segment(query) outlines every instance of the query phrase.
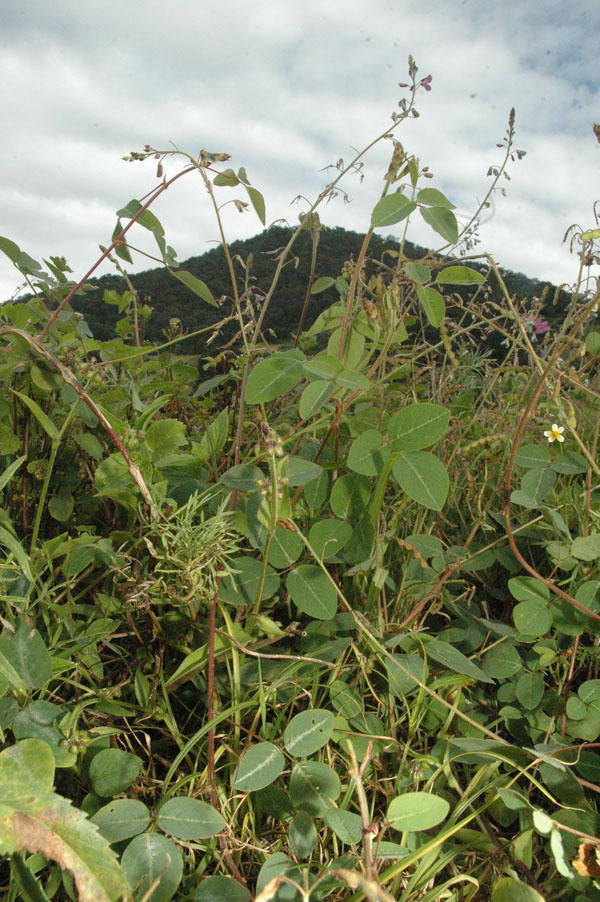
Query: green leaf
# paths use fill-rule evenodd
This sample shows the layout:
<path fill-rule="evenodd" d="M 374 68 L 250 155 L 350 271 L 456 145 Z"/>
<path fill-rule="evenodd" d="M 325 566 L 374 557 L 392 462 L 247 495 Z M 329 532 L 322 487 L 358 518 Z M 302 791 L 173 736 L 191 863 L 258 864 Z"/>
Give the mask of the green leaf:
<path fill-rule="evenodd" d="M 548 601 L 550 597 L 550 591 L 546 585 L 537 579 L 532 577 L 516 577 L 510 579 L 508 583 L 509 590 L 515 599 L 522 602 L 532 601 L 538 603 L 543 603 Z"/>
<path fill-rule="evenodd" d="M 17 264 L 19 271 L 25 275 L 30 275 L 37 279 L 41 279 L 43 284 L 48 278 L 47 274 L 43 272 L 39 263 L 28 254 L 25 252 L 21 252 Z"/>
<path fill-rule="evenodd" d="M 103 449 L 102 445 L 96 436 L 92 433 L 81 433 L 73 436 L 77 444 L 82 450 L 96 461 L 100 461 L 103 456 Z"/>
<path fill-rule="evenodd" d="M 495 885 L 492 891 L 491 898 L 491 902 L 545 902 L 544 897 L 531 887 L 519 880 L 511 877 L 503 877 Z"/>
<path fill-rule="evenodd" d="M 223 577 L 219 591 L 219 597 L 225 601 L 237 606 L 243 604 L 253 606 L 260 582 L 262 566 L 260 561 L 248 556 L 233 558 L 230 563 L 233 574 Z M 260 600 L 265 600 L 273 596 L 279 588 L 280 582 L 279 576 L 268 565 L 266 578 Z"/>
<path fill-rule="evenodd" d="M 271 742 L 261 742 L 249 748 L 241 757 L 234 779 L 234 789 L 244 792 L 259 790 L 273 783 L 282 772 L 285 766 L 285 760 L 281 752 Z"/>
<path fill-rule="evenodd" d="M 431 279 L 431 268 L 423 264 L 410 262 L 405 264 L 405 271 L 408 277 L 420 285 L 426 284 Z"/>
<path fill-rule="evenodd" d="M 363 516 L 356 524 L 354 528 L 350 539 L 343 550 L 343 556 L 349 564 L 358 564 L 367 560 L 371 554 L 375 537 L 375 529 L 369 516 Z"/>
<path fill-rule="evenodd" d="M 337 358 L 325 353 L 322 353 L 313 358 L 303 361 L 302 366 L 304 371 L 308 376 L 315 377 L 320 380 L 329 381 L 337 376 L 343 369 L 342 365 Z"/>
<path fill-rule="evenodd" d="M 43 392 L 49 392 L 53 390 L 61 389 L 64 385 L 62 378 L 55 368 L 49 362 L 41 360 L 31 365 L 30 373 L 33 384 Z"/>
<path fill-rule="evenodd" d="M 555 476 L 554 472 L 549 468 L 536 468 L 530 470 L 523 475 L 521 482 L 521 491 L 534 501 L 538 506 L 554 485 Z"/>
<path fill-rule="evenodd" d="M 418 689 L 418 684 L 411 678 L 411 674 L 422 683 L 427 681 L 428 670 L 426 662 L 420 655 L 412 654 L 399 654 L 391 653 L 385 660 L 389 691 L 394 697 L 403 698 Z"/>
<path fill-rule="evenodd" d="M 216 186 L 232 187 L 237 186 L 240 182 L 233 169 L 227 168 L 215 176 L 212 183 Z"/>
<path fill-rule="evenodd" d="M 312 818 L 305 811 L 299 811 L 292 820 L 289 830 L 289 843 L 292 854 L 297 858 L 308 858 L 311 854 L 317 842 L 317 832 Z"/>
<path fill-rule="evenodd" d="M 439 272 L 436 278 L 437 284 L 468 285 L 479 284 L 485 280 L 485 277 L 478 271 L 469 267 L 461 266 L 450 266 Z"/>
<path fill-rule="evenodd" d="M 592 679 L 584 682 L 578 689 L 578 694 L 583 701 L 587 704 L 600 701 L 600 680 L 596 679 Z"/>
<path fill-rule="evenodd" d="M 219 307 L 207 285 L 202 281 L 187 271 L 179 270 L 173 270 L 171 274 L 176 278 L 195 294 L 205 301 L 210 305 L 214 307 Z"/>
<path fill-rule="evenodd" d="M 220 412 L 209 424 L 201 438 L 200 442 L 193 445 L 194 453 L 196 460 L 200 463 L 204 463 L 213 460 L 225 446 L 229 430 L 229 411 L 226 409 Z"/>
<path fill-rule="evenodd" d="M 196 889 L 194 897 L 194 902 L 226 902 L 250 902 L 251 895 L 248 889 L 241 885 L 233 878 L 222 875 L 214 875 L 202 880 Z"/>
<path fill-rule="evenodd" d="M 114 249 L 115 254 L 120 258 L 131 264 L 133 260 L 128 248 L 125 237 L 119 237 L 123 230 L 123 225 L 120 219 L 118 219 L 111 237 L 111 243 L 118 241 Z"/>
<path fill-rule="evenodd" d="M 400 454 L 393 467 L 393 473 L 401 488 L 415 501 L 432 510 L 441 510 L 445 503 L 449 488 L 449 477 L 443 465 L 439 459 L 430 453 L 421 451 Z"/>
<path fill-rule="evenodd" d="M 266 224 L 266 211 L 264 198 L 260 191 L 250 186 L 246 186 L 247 192 L 253 207 L 257 215 L 263 226 Z"/>
<path fill-rule="evenodd" d="M 281 852 L 277 852 L 266 858 L 259 872 L 256 885 L 256 891 L 257 897 L 271 880 L 280 876 L 285 876 L 302 885 L 302 876 L 300 870 L 286 854 Z M 299 897 L 298 891 L 288 883 L 282 883 L 276 893 L 277 894 L 268 897 L 269 902 L 295 902 Z"/>
<path fill-rule="evenodd" d="M 596 580 L 590 580 L 580 584 L 575 595 L 576 600 L 590 609 L 597 612 L 600 608 L 600 582 Z M 588 621 L 584 614 L 580 614 L 586 624 Z"/>
<path fill-rule="evenodd" d="M 348 456 L 348 468 L 353 471 L 368 476 L 377 476 L 383 468 L 390 454 L 385 438 L 373 428 L 364 432 L 353 441 Z"/>
<path fill-rule="evenodd" d="M 27 459 L 26 455 L 22 455 L 8 466 L 0 475 L 0 491 L 4 489 L 5 487 Z"/>
<path fill-rule="evenodd" d="M 513 619 L 517 632 L 524 636 L 531 637 L 531 638 L 541 636 L 546 634 L 552 625 L 552 614 L 543 603 L 536 601 L 527 601 L 517 604 L 513 610 Z"/>
<path fill-rule="evenodd" d="M 322 292 L 335 285 L 336 279 L 329 277 L 321 277 L 314 282 L 311 288 L 311 296 Z"/>
<path fill-rule="evenodd" d="M 0 456 L 12 454 L 19 450 L 22 444 L 22 441 L 9 427 L 2 423 L 0 423 Z"/>
<path fill-rule="evenodd" d="M 312 336 L 325 331 L 331 331 L 340 325 L 344 318 L 345 312 L 345 306 L 341 303 L 335 303 L 322 312 L 311 326 L 306 335 Z M 321 354 L 314 358 L 316 360 L 323 356 L 330 356 Z"/>
<path fill-rule="evenodd" d="M 7 685 L 13 690 L 20 693 L 25 693 L 27 688 L 16 670 L 2 652 L 0 650 L 0 678 L 4 680 Z"/>
<path fill-rule="evenodd" d="M 284 732 L 284 743 L 288 752 L 298 757 L 304 757 L 312 754 L 324 746 L 330 739 L 334 726 L 334 716 L 332 712 L 322 709 L 309 709 L 294 716 L 288 724 Z"/>
<path fill-rule="evenodd" d="M 299 404 L 299 412 L 301 420 L 307 420 L 316 414 L 330 398 L 336 390 L 335 382 L 323 380 L 317 380 L 308 384 L 302 393 Z"/>
<path fill-rule="evenodd" d="M 45 685 L 50 678 L 52 671 L 52 659 L 39 632 L 29 626 L 21 619 L 14 634 L 12 634 L 6 629 L 0 639 L 0 652 L 13 668 L 28 689 L 38 689 Z"/>
<path fill-rule="evenodd" d="M 581 455 L 573 451 L 565 451 L 556 457 L 550 466 L 554 472 L 571 475 L 585 473 L 590 469 L 588 461 Z"/>
<path fill-rule="evenodd" d="M 532 814 L 533 824 L 537 832 L 543 835 L 549 834 L 554 827 L 554 824 L 550 816 L 545 812 L 540 809 L 534 809 Z"/>
<path fill-rule="evenodd" d="M 36 700 L 31 702 L 19 711 L 14 718 L 12 728 L 15 738 L 19 740 L 32 738 L 42 740 L 51 748 L 57 767 L 70 767 L 76 762 L 76 756 L 64 748 L 63 735 L 55 725 L 65 712 L 61 707 L 43 700 Z"/>
<path fill-rule="evenodd" d="M 367 507 L 371 492 L 370 484 L 367 477 L 361 474 L 349 473 L 339 478 L 335 483 L 331 491 L 330 501 L 331 509 L 335 516 L 341 519 L 356 520 L 362 518 Z"/>
<path fill-rule="evenodd" d="M 327 825 L 337 836 L 343 843 L 351 845 L 358 844 L 362 838 L 362 821 L 359 815 L 343 809 L 333 807 L 324 812 L 323 819 Z"/>
<path fill-rule="evenodd" d="M 532 445 L 524 445 L 519 448 L 515 457 L 515 464 L 522 467 L 531 468 L 545 467 L 549 464 L 551 459 L 550 450 L 547 445 L 542 446 L 530 444 Z"/>
<path fill-rule="evenodd" d="M 248 379 L 246 397 L 247 402 L 251 404 L 263 403 L 278 399 L 292 389 L 302 376 L 302 364 L 298 358 L 282 354 L 274 354 L 258 363 L 251 371 Z"/>
<path fill-rule="evenodd" d="M 275 531 L 272 536 L 271 543 L 269 548 L 268 559 L 269 564 L 277 569 L 282 569 L 287 568 L 299 558 L 304 548 L 301 537 L 296 533 L 277 524 Z"/>
<path fill-rule="evenodd" d="M 0 797 L 2 805 L 23 805 L 25 810 L 34 810 L 36 805 L 45 800 L 52 794 L 55 770 L 55 760 L 50 748 L 45 742 L 37 739 L 26 739 L 0 752 Z"/>
<path fill-rule="evenodd" d="M 123 897 L 130 898 L 130 888 L 122 873 L 115 856 L 94 825 L 68 801 L 53 792 L 54 768 L 54 757 L 47 743 L 36 739 L 26 739 L 0 753 L 0 855 L 11 855 L 17 852 L 41 853 L 48 859 L 56 862 L 74 877 L 80 902 L 117 902 Z"/>
<path fill-rule="evenodd" d="M 439 405 L 431 403 L 415 403 L 406 405 L 393 415 L 388 423 L 387 432 L 392 442 L 394 450 L 403 451 L 416 451 L 429 447 L 439 440 L 448 427 L 450 413 L 447 409 Z"/>
<path fill-rule="evenodd" d="M 226 822 L 220 813 L 210 805 L 197 799 L 186 797 L 177 797 L 169 800 L 160 807 L 157 819 L 157 826 L 165 832 L 179 839 L 188 841 L 207 838 L 217 835 L 226 827 Z"/>
<path fill-rule="evenodd" d="M 409 854 L 408 848 L 399 844 L 391 842 L 381 841 L 377 846 L 377 855 L 378 859 L 397 859 L 405 857 Z"/>
<path fill-rule="evenodd" d="M 524 709 L 533 711 L 537 708 L 544 694 L 544 681 L 541 673 L 537 672 L 533 673 L 523 673 L 516 683 L 516 698 Z"/>
<path fill-rule="evenodd" d="M 449 244 L 456 244 L 458 240 L 458 225 L 455 215 L 448 209 L 441 207 L 420 207 L 420 212 L 423 219 L 433 230 L 444 238 Z"/>
<path fill-rule="evenodd" d="M 488 683 L 493 683 L 493 679 L 487 676 L 483 671 L 456 648 L 443 640 L 428 637 L 425 643 L 425 650 L 428 656 L 453 671 L 473 678 L 478 681 Z"/>
<path fill-rule="evenodd" d="M 569 719 L 574 720 L 583 720 L 587 714 L 587 708 L 580 698 L 571 695 L 568 700 L 566 706 L 566 713 Z"/>
<path fill-rule="evenodd" d="M 487 675 L 494 679 L 505 679 L 515 674 L 521 669 L 522 665 L 521 659 L 518 651 L 513 645 L 503 642 L 489 650 L 481 660 L 482 668 Z"/>
<path fill-rule="evenodd" d="M 573 540 L 571 547 L 571 553 L 576 559 L 586 561 L 593 561 L 600 557 L 600 534 L 594 533 L 587 536 L 578 537 Z"/>
<path fill-rule="evenodd" d="M 352 526 L 346 521 L 331 518 L 314 522 L 310 530 L 308 540 L 311 547 L 319 559 L 326 560 L 335 556 L 345 547 L 352 535 Z"/>
<path fill-rule="evenodd" d="M 22 895 L 18 898 L 22 898 L 23 902 L 49 902 L 40 882 L 29 866 L 25 861 L 21 853 L 14 853 L 11 858 L 11 869 L 14 875 L 16 875 L 18 887 Z"/>
<path fill-rule="evenodd" d="M 547 512 L 555 527 L 561 532 L 569 539 L 571 539 L 571 535 L 563 517 L 559 512 L 551 508 L 547 508 Z"/>
<path fill-rule="evenodd" d="M 98 810 L 90 820 L 95 824 L 104 838 L 111 844 L 130 838 L 144 832 L 150 823 L 150 813 L 145 805 L 140 801 L 132 799 L 115 799 Z"/>
<path fill-rule="evenodd" d="M 167 838 L 157 833 L 145 833 L 134 838 L 124 851 L 121 861 L 123 870 L 131 885 L 135 890 L 135 902 L 169 902 L 179 887 L 183 872 L 183 861 L 181 853 L 177 846 Z"/>
<path fill-rule="evenodd" d="M 240 464 L 229 469 L 220 478 L 219 482 L 229 487 L 243 491 L 256 491 L 257 487 L 257 480 L 263 479 L 264 474 L 258 467 L 247 464 Z"/>
<path fill-rule="evenodd" d="M 443 193 L 436 189 L 432 188 L 424 188 L 419 191 L 417 197 L 417 203 L 422 204 L 450 209 L 455 209 L 455 206 L 447 199 Z"/>
<path fill-rule="evenodd" d="M 0 526 L 0 544 L 7 548 L 18 564 L 24 575 L 30 583 L 34 583 L 34 577 L 30 568 L 29 556 L 17 538 L 12 533 Z"/>
<path fill-rule="evenodd" d="M 447 800 L 435 795 L 424 792 L 410 792 L 393 798 L 388 807 L 386 819 L 394 829 L 400 832 L 409 831 L 420 831 L 429 829 L 439 824 L 446 818 L 450 807 Z"/>
<path fill-rule="evenodd" d="M 361 373 L 351 370 L 344 370 L 336 376 L 335 380 L 336 384 L 343 388 L 353 391 L 369 391 L 373 386 L 369 379 Z"/>
<path fill-rule="evenodd" d="M 563 877 L 569 878 L 573 876 L 563 843 L 562 836 L 559 828 L 555 827 L 551 832 L 550 843 L 552 854 L 553 854 L 557 870 Z"/>
<path fill-rule="evenodd" d="M 404 195 L 399 193 L 395 193 L 384 197 L 377 203 L 373 211 L 371 219 L 371 228 L 385 227 L 400 222 L 409 216 L 416 208 L 416 204 Z"/>
<path fill-rule="evenodd" d="M 425 534 L 420 535 L 411 535 L 406 537 L 405 541 L 414 548 L 426 559 L 430 558 L 436 555 L 442 554 L 443 550 L 443 546 L 440 540 L 436 536 L 432 536 Z"/>
<path fill-rule="evenodd" d="M 95 755 L 90 765 L 89 773 L 93 789 L 96 795 L 103 797 L 111 797 L 125 791 L 134 781 L 142 769 L 142 760 L 137 756 L 126 752 L 120 749 L 103 749 Z"/>
<path fill-rule="evenodd" d="M 428 287 L 426 288 L 418 287 L 417 292 L 419 300 L 429 322 L 433 327 L 438 328 L 444 320 L 445 312 L 446 308 L 444 298 L 434 288 Z"/>
<path fill-rule="evenodd" d="M 332 802 L 338 799 L 341 793 L 341 783 L 338 775 L 332 768 L 320 762 L 310 761 L 303 761 L 293 766 L 290 778 L 289 791 L 292 804 L 298 809 L 304 811 L 313 816 L 322 816 L 325 811 L 332 807 Z"/>
<path fill-rule="evenodd" d="M 94 559 L 95 546 L 92 541 L 91 543 L 73 545 L 67 556 L 62 568 L 63 572 L 66 576 L 75 576 L 80 573 L 90 565 Z"/>
<path fill-rule="evenodd" d="M 21 392 L 11 389 L 11 390 L 26 406 L 33 414 L 42 428 L 53 441 L 58 437 L 59 431 L 55 425 L 34 400 Z"/>
<path fill-rule="evenodd" d="M 74 497 L 71 491 L 63 487 L 58 493 L 51 498 L 48 504 L 48 510 L 53 519 L 63 522 L 69 519 L 73 512 L 74 508 Z"/>
<path fill-rule="evenodd" d="M 7 238 L 0 236 L 0 249 L 13 263 L 17 263 L 21 256 L 22 252 L 18 245 L 11 240 Z"/>
<path fill-rule="evenodd" d="M 341 361 L 342 365 L 345 370 L 355 370 L 363 358 L 365 345 L 365 337 L 355 328 L 351 328 L 346 333 L 343 356 Z M 339 358 L 339 352 L 341 343 L 342 329 L 338 328 L 332 333 L 328 341 L 327 349 L 328 355 Z"/>
<path fill-rule="evenodd" d="M 342 680 L 335 680 L 329 688 L 330 699 L 331 703 L 337 712 L 338 716 L 348 719 L 359 717 L 364 714 L 364 708 L 363 701 L 352 687 Z"/>
<path fill-rule="evenodd" d="M 290 456 L 287 461 L 287 471 L 288 485 L 292 487 L 303 486 L 312 481 L 319 478 L 323 474 L 323 469 L 320 465 L 313 462 L 297 456 Z"/>
<path fill-rule="evenodd" d="M 187 443 L 186 430 L 185 424 L 179 420 L 166 418 L 153 422 L 148 428 L 145 434 L 144 441 L 154 461 L 165 458 Z"/>
<path fill-rule="evenodd" d="M 600 356 L 600 332 L 592 331 L 587 334 L 585 338 L 585 345 L 586 351 L 590 354 L 594 356 Z"/>
<path fill-rule="evenodd" d="M 327 472 L 323 470 L 320 476 L 305 485 L 303 496 L 310 509 L 316 509 L 320 507 L 329 496 L 329 492 L 330 478 Z"/>
<path fill-rule="evenodd" d="M 309 616 L 322 620 L 329 620 L 335 615 L 337 608 L 337 594 L 334 586 L 329 578 L 317 565 L 303 564 L 290 572 L 286 582 L 286 588 L 297 607 Z"/>
<path fill-rule="evenodd" d="M 135 221 L 150 231 L 155 232 L 164 236 L 164 230 L 158 218 L 149 210 L 145 210 L 143 214 Z M 137 199 L 132 199 L 125 207 L 117 211 L 116 215 L 121 218 L 132 218 L 142 209 L 142 205 Z"/>

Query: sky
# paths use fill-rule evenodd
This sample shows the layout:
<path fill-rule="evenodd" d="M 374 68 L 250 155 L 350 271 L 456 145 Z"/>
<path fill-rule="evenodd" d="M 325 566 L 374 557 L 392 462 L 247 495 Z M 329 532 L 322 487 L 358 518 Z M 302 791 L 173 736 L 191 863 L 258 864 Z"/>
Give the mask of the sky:
<path fill-rule="evenodd" d="M 176 146 L 195 156 L 202 149 L 230 154 L 229 167 L 244 166 L 251 182 L 266 198 L 267 224 L 283 219 L 293 224 L 332 177 L 328 166 L 349 159 L 388 127 L 406 90 L 408 54 L 412 54 L 423 78 L 431 74 L 431 91 L 418 91 L 419 118 L 402 122 L 395 134 L 405 148 L 435 175 L 422 186 L 439 188 L 455 205 L 459 222 L 466 224 L 489 188 L 488 168 L 500 162 L 511 107 L 516 108 L 516 147 L 527 154 L 508 168 L 509 176 L 481 216 L 479 249 L 491 253 L 502 267 L 555 283 L 572 283 L 579 263 L 562 241 L 569 226 L 595 227 L 593 202 L 600 198 L 600 146 L 592 131 L 600 116 L 598 49 L 600 4 L 586 0 L 430 0 L 421 4 L 400 0 L 178 0 L 105 0 L 102 4 L 68 0 L 3 0 L 0 37 L 0 232 L 37 260 L 54 255 L 65 256 L 77 280 L 91 267 L 112 235 L 118 209 L 157 186 L 156 161 L 126 162 L 121 158 L 148 145 L 163 150 Z M 218 225 L 199 175 L 193 173 L 174 184 L 153 207 L 181 261 L 209 250 L 219 239 Z M 349 199 L 335 199 L 319 211 L 323 224 L 365 231 L 382 188 L 392 146 L 385 141 L 364 158 L 363 179 L 351 174 L 343 185 Z M 251 208 L 240 214 L 230 202 L 222 213 L 228 241 L 255 235 L 263 228 Z M 7 258 L 0 254 L 0 300 L 12 297 L 23 280 Z M 444 243 L 416 215 L 406 237 L 433 249 Z M 218 195 L 220 204 L 245 195 L 226 187 Z M 182 164 L 172 157 L 165 161 L 165 176 L 173 176 Z M 130 241 L 149 252 L 153 247 L 137 231 Z M 130 272 L 157 265 L 146 258 L 137 258 Z M 383 234 L 402 234 L 399 225 L 381 230 Z"/>

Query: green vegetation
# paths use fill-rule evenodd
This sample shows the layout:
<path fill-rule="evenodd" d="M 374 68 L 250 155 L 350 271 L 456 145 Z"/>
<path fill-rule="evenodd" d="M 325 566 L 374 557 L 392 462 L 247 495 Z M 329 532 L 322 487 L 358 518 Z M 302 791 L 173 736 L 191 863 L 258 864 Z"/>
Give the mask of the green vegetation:
<path fill-rule="evenodd" d="M 0 245 L 33 290 L 29 301 L 0 306 L 0 591 L 2 630 L 0 637 L 0 883 L 4 899 L 164 902 L 339 900 L 386 902 L 527 902 L 600 900 L 597 857 L 600 713 L 600 578 L 598 365 L 600 334 L 593 326 L 600 298 L 590 281 L 600 230 L 572 234 L 580 255 L 572 291 L 522 299 L 487 254 L 475 253 L 476 219 L 459 226 L 451 201 L 425 180 L 430 173 L 393 138 L 428 82 L 410 59 L 410 91 L 379 141 L 390 140 L 392 156 L 369 226 L 352 256 L 330 269 L 318 256 L 323 236 L 317 211 L 367 153 L 343 164 L 294 230 L 267 231 L 281 246 L 269 278 L 222 237 L 229 286 L 178 265 L 156 213 L 161 192 L 181 178 L 201 177 L 221 227 L 221 205 L 233 201 L 266 223 L 265 201 L 244 171 L 227 168 L 227 155 L 145 149 L 130 160 L 158 159 L 160 184 L 143 206 L 135 200 L 120 210 L 110 249 L 126 286 L 105 282 L 104 301 L 119 314 L 116 337 L 93 334 L 79 311 L 87 301 L 61 258 L 36 262 L 6 237 Z M 196 369 L 182 354 L 198 353 L 176 315 L 151 334 L 153 314 L 125 272 L 137 227 L 151 231 L 171 284 L 211 312 L 209 354 Z M 490 168 L 489 199 L 516 158 L 512 112 L 499 163 Z M 443 246 L 422 253 L 404 241 L 413 216 L 422 217 Z M 401 241 L 378 245 L 377 229 L 399 223 Z M 290 329 L 283 277 L 294 285 L 296 324 Z M 295 270 L 294 255 L 302 241 L 310 247 L 309 271 Z M 287 318 L 272 342 L 270 311 L 284 309 Z M 168 179 L 162 173 L 173 161 L 184 166 Z"/>
<path fill-rule="evenodd" d="M 178 346 L 178 353 L 208 355 L 217 342 L 213 331 L 218 330 L 218 345 L 239 341 L 239 326 L 234 318 L 227 321 L 222 312 L 230 310 L 231 279 L 224 250 L 219 247 L 182 263 L 186 270 L 209 286 L 214 297 L 224 300 L 221 313 L 212 306 L 194 303 L 194 295 L 186 285 L 175 280 L 164 266 L 128 276 L 108 275 L 89 281 L 87 290 L 72 298 L 71 307 L 82 314 L 95 339 L 109 340 L 122 333 L 131 335 L 131 319 L 123 315 L 124 303 L 121 298 L 128 288 L 134 288 L 138 299 L 143 339 L 156 345 L 166 341 L 174 319 L 180 320 L 177 330 L 188 336 Z M 340 273 L 346 262 L 357 259 L 365 236 L 339 227 L 327 229 L 319 223 L 318 251 L 313 272 L 313 237 L 307 228 L 297 236 L 288 262 L 280 274 L 276 293 L 265 314 L 264 327 L 271 344 L 295 338 L 306 299 L 308 285 L 316 283 L 322 274 Z M 294 232 L 293 228 L 274 225 L 252 238 L 231 242 L 229 252 L 242 283 L 248 287 L 248 296 L 260 310 L 260 298 L 267 295 L 279 254 Z M 546 298 L 540 312 L 552 324 L 561 322 L 571 295 L 548 283 L 500 269 L 504 284 L 511 297 L 531 303 L 534 298 Z M 369 256 L 365 262 L 367 276 L 375 274 L 378 268 L 370 261 L 390 262 L 400 250 L 400 240 L 372 233 L 369 244 Z M 309 328 L 320 313 L 338 298 L 334 283 L 311 296 L 304 318 L 304 329 Z M 401 250 L 407 258 L 415 261 L 427 259 L 431 252 L 406 240 Z M 487 286 L 489 300 L 503 305 L 502 289 L 494 283 Z M 493 333 L 481 339 L 487 348 L 498 349 L 500 339 Z M 469 300 L 469 293 L 464 291 L 464 299 Z"/>

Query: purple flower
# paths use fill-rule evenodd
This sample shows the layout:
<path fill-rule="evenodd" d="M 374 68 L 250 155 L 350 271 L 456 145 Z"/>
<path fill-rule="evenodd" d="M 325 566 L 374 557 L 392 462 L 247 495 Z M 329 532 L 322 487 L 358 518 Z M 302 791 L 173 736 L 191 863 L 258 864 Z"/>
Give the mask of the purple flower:
<path fill-rule="evenodd" d="M 539 318 L 533 319 L 533 324 L 534 330 L 537 335 L 542 335 L 546 333 L 551 332 L 551 327 L 547 321 Z"/>
<path fill-rule="evenodd" d="M 431 86 L 432 76 L 431 74 L 427 76 L 421 81 L 421 85 L 427 92 L 431 91 Z"/>

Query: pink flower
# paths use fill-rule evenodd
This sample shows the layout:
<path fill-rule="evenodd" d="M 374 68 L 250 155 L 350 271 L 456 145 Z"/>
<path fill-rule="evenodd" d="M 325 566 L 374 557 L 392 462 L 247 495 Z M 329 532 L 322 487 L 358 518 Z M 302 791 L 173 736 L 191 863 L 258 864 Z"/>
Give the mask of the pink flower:
<path fill-rule="evenodd" d="M 537 335 L 542 335 L 546 333 L 551 332 L 551 328 L 548 322 L 539 318 L 533 319 L 533 324 L 534 330 Z"/>
<path fill-rule="evenodd" d="M 533 333 L 538 336 L 543 335 L 552 331 L 551 327 L 547 321 L 540 318 L 535 318 L 527 321 L 525 325 L 528 332 Z"/>

